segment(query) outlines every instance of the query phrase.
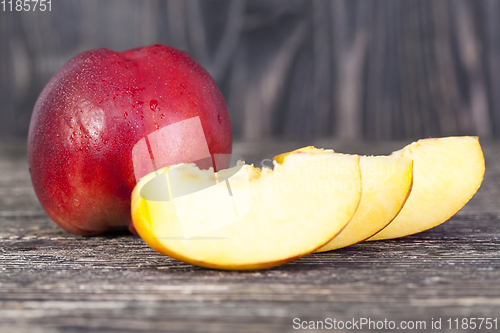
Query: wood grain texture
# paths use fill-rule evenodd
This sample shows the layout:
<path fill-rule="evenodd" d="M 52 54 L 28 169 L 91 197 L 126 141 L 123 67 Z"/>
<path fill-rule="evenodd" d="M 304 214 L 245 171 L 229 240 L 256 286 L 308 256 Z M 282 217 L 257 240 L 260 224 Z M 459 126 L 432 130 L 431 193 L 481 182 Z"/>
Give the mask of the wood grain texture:
<path fill-rule="evenodd" d="M 406 140 L 428 136 L 479 135 L 483 138 L 500 137 L 500 51 L 499 24 L 500 6 L 496 0 L 273 0 L 53 0 L 51 12 L 12 12 L 0 10 L 0 137 L 25 137 L 34 103 L 49 78 L 67 61 L 80 52 L 99 47 L 121 50 L 157 43 L 167 44 L 187 51 L 210 72 L 220 86 L 229 106 L 235 138 L 246 140 L 274 138 L 296 139 L 330 137 L 349 139 Z"/>
<path fill-rule="evenodd" d="M 118 231 L 98 237 L 85 238 L 66 233 L 53 224 L 38 203 L 31 186 L 25 152 L 24 143 L 0 143 L 0 332 L 83 332 L 91 330 L 109 332 L 293 332 L 293 318 L 305 320 L 323 320 L 328 317 L 343 320 L 366 318 L 398 321 L 425 320 L 429 331 L 431 318 L 491 317 L 498 318 L 500 311 L 500 209 L 499 201 L 500 177 L 500 142 L 483 142 L 486 159 L 486 175 L 482 186 L 474 198 L 451 220 L 432 230 L 402 239 L 364 243 L 335 251 L 310 255 L 294 262 L 270 270 L 247 272 L 229 272 L 205 269 L 182 263 L 156 253 L 139 238 L 130 235 L 125 231 Z M 235 143 L 235 153 L 258 165 L 264 163 L 276 153 L 303 146 L 304 142 L 268 141 L 261 144 Z M 340 152 L 388 153 L 403 146 L 405 142 L 375 143 L 345 143 L 327 139 L 310 143 L 335 149 Z"/>

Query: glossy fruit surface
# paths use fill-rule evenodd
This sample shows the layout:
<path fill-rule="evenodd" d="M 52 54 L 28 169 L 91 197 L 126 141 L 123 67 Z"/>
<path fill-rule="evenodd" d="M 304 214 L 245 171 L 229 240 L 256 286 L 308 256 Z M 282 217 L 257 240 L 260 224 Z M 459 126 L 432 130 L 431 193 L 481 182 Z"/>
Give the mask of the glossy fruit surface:
<path fill-rule="evenodd" d="M 134 167 L 133 148 L 140 140 L 166 127 L 188 119 L 196 119 L 200 124 L 204 135 L 192 137 L 180 132 L 167 137 L 169 152 L 161 158 L 165 164 L 168 160 L 180 163 L 186 155 L 190 158 L 205 147 L 213 154 L 230 154 L 232 145 L 231 127 L 227 108 L 222 95 L 209 74 L 186 53 L 167 46 L 153 45 L 122 52 L 117 52 L 106 49 L 91 50 L 77 55 L 62 67 L 48 83 L 37 100 L 31 120 L 28 139 L 28 157 L 31 177 L 35 191 L 45 211 L 62 228 L 75 234 L 88 235 L 99 234 L 117 226 L 126 225 L 131 221 L 130 210 L 130 197 L 137 180 L 148 172 Z"/>

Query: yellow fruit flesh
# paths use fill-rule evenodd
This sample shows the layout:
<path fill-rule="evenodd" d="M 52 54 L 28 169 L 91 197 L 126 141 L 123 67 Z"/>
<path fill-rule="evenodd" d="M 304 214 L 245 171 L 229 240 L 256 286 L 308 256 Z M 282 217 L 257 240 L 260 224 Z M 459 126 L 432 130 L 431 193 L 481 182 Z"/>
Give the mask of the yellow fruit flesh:
<path fill-rule="evenodd" d="M 459 211 L 477 191 L 481 184 L 485 170 L 484 157 L 477 137 L 448 137 L 436 139 L 425 139 L 411 144 L 399 151 L 394 152 L 392 156 L 403 156 L 413 159 L 413 187 L 409 197 L 402 210 L 392 223 L 374 236 L 368 240 L 375 240 L 388 239 L 406 236 L 430 229 L 446 221 Z"/>
<path fill-rule="evenodd" d="M 371 240 L 397 238 L 424 231 L 445 222 L 465 205 L 481 185 L 484 173 L 484 159 L 478 139 L 474 137 L 450 137 L 446 138 L 420 140 L 389 156 L 363 157 L 358 164 L 358 156 L 336 154 L 332 151 L 307 147 L 276 156 L 275 171 L 265 169 L 261 171 L 248 165 L 242 168 L 247 176 L 246 183 L 241 176 L 230 184 L 237 195 L 247 182 L 251 189 L 251 209 L 237 221 L 199 236 L 186 237 L 186 232 L 180 225 L 175 205 L 170 202 L 149 201 L 141 197 L 140 192 L 142 187 L 156 175 L 151 174 L 144 178 L 134 190 L 132 197 L 132 215 L 135 226 L 139 234 L 151 247 L 159 252 L 183 261 L 207 267 L 223 269 L 261 269 L 285 263 L 316 250 L 320 252 L 347 246 L 366 239 Z M 171 179 L 171 184 L 187 193 L 209 187 L 213 179 L 202 171 L 186 168 Z M 384 170 L 381 165 L 392 165 L 394 172 L 376 173 L 368 170 Z M 333 191 L 318 191 L 318 184 L 337 189 Z M 196 199 L 183 207 L 191 205 L 196 212 Z M 218 202 L 220 194 L 216 194 L 213 202 Z M 225 179 L 221 171 L 219 179 Z M 308 183 L 316 185 L 308 189 Z M 345 184 L 351 184 L 348 192 Z M 362 184 L 358 181 L 361 172 Z"/>
<path fill-rule="evenodd" d="M 179 209 L 173 201 L 152 201 L 141 198 L 141 190 L 156 174 L 151 174 L 141 180 L 134 190 L 132 196 L 132 216 L 135 227 L 141 237 L 154 249 L 159 252 L 179 260 L 206 267 L 224 269 L 258 269 L 270 267 L 290 261 L 314 251 L 329 241 L 344 228 L 356 211 L 361 195 L 361 183 L 358 156 L 327 153 L 317 154 L 312 152 L 291 156 L 281 165 L 276 163 L 274 170 L 265 169 L 261 171 L 245 164 L 238 173 L 247 174 L 246 182 L 241 178 L 231 182 L 232 191 L 243 192 L 244 184 L 249 184 L 251 196 L 251 205 L 246 213 L 237 220 L 222 227 L 198 236 L 186 239 L 184 227 L 179 220 Z M 210 177 L 206 172 L 187 167 L 185 171 L 174 177 L 169 177 L 170 185 L 176 182 L 179 186 L 199 188 L 199 183 Z M 214 202 L 225 201 L 221 193 L 215 194 Z M 191 201 L 192 210 L 196 210 L 197 201 Z M 168 172 L 168 167 L 158 172 Z"/>
<path fill-rule="evenodd" d="M 317 148 L 313 146 L 309 146 L 298 149 L 297 149 L 291 152 L 283 153 L 274 157 L 273 160 L 282 165 L 285 159 L 285 158 L 291 154 L 297 153 L 308 152 L 314 152 L 316 153 L 324 151 L 323 149 Z M 333 153 L 333 150 L 327 150 L 328 153 Z"/>
<path fill-rule="evenodd" d="M 390 224 L 400 211 L 405 203 L 411 191 L 412 185 L 412 167 L 413 163 L 411 159 L 402 157 L 379 156 L 369 157 L 364 156 L 360 158 L 360 163 L 362 183 L 362 197 L 357 211 L 347 226 L 334 238 L 324 246 L 317 250 L 317 252 L 322 252 L 341 248 L 355 244 L 365 240 L 369 238 Z"/>
<path fill-rule="evenodd" d="M 315 252 L 322 252 L 341 248 L 361 242 L 369 238 L 383 229 L 397 216 L 408 198 L 412 185 L 412 162 L 410 158 L 390 156 L 361 156 L 360 161 L 360 166 L 362 182 L 362 197 L 356 213 L 346 227 L 328 243 Z M 273 159 L 282 164 L 287 156 L 305 152 L 323 153 L 325 150 L 309 146 L 278 155 Z"/>

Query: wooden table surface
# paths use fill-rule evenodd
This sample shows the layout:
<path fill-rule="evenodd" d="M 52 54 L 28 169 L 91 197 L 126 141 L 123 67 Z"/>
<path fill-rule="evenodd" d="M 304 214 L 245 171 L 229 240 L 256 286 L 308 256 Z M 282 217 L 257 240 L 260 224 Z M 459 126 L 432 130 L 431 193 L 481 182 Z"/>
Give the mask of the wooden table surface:
<path fill-rule="evenodd" d="M 454 326 L 456 319 L 479 317 L 500 319 L 500 142 L 483 142 L 486 164 L 485 180 L 477 194 L 459 213 L 446 223 L 429 231 L 402 239 L 363 243 L 332 252 L 310 255 L 283 266 L 261 271 L 239 272 L 210 270 L 176 261 L 153 251 L 139 238 L 122 231 L 89 238 L 75 236 L 61 230 L 47 217 L 34 194 L 29 177 L 24 143 L 4 143 L 0 147 L 0 332 L 81 332 L 90 330 L 110 332 L 293 332 L 299 321 L 324 321 L 333 325 L 333 320 L 360 325 L 363 318 L 365 325 L 358 331 L 371 331 L 366 323 L 387 320 L 387 325 L 399 324 L 418 325 L 414 321 L 425 321 L 426 331 L 447 331 L 450 317 Z M 303 145 L 291 142 L 236 143 L 233 152 L 258 165 L 263 159 Z M 407 142 L 344 144 L 328 140 L 310 143 L 344 152 L 356 152 L 364 154 L 383 154 L 402 147 Z M 432 323 L 441 319 L 441 330 L 432 330 Z M 492 332 L 483 326 L 479 331 Z"/>

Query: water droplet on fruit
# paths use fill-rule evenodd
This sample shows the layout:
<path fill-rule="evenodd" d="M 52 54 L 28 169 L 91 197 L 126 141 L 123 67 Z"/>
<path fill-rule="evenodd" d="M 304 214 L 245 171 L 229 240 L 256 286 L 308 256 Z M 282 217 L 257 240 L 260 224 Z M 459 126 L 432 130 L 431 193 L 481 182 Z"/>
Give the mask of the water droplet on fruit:
<path fill-rule="evenodd" d="M 159 111 L 160 109 L 158 105 L 158 101 L 156 99 L 152 99 L 150 102 L 150 107 L 152 111 L 157 111 L 157 110 Z"/>
<path fill-rule="evenodd" d="M 128 113 L 126 112 L 124 112 L 124 118 L 127 119 L 128 115 Z"/>
<path fill-rule="evenodd" d="M 219 124 L 221 124 L 222 120 L 220 115 L 220 113 L 217 117 Z"/>
<path fill-rule="evenodd" d="M 161 114 L 160 117 L 160 119 L 163 119 L 164 118 L 164 114 Z"/>
<path fill-rule="evenodd" d="M 74 199 L 75 203 L 75 207 L 76 205 L 77 207 L 81 205 L 81 204 L 78 199 Z"/>

